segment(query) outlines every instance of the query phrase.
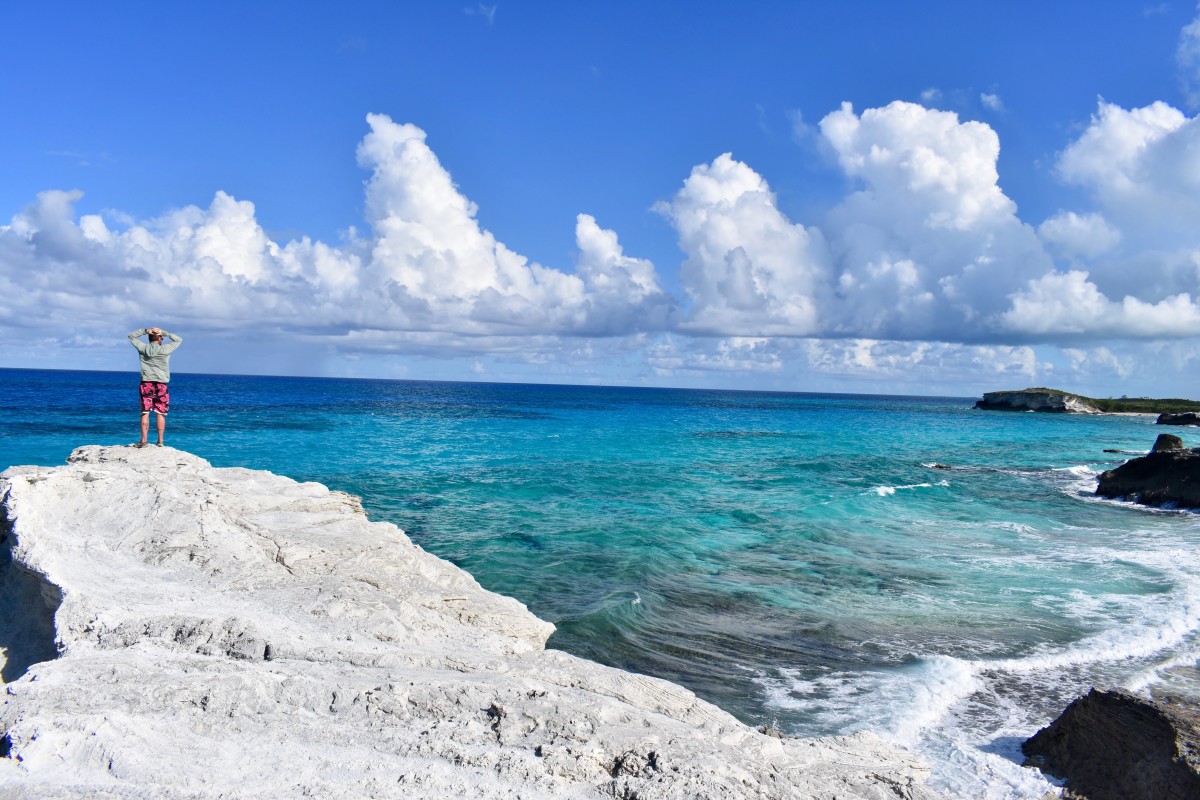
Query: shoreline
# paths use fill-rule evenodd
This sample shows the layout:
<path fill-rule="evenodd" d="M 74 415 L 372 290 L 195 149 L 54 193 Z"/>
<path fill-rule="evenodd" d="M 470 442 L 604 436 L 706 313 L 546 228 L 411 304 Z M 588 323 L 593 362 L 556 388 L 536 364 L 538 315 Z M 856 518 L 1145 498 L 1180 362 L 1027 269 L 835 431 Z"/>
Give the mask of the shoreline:
<path fill-rule="evenodd" d="M 9 553 L 3 584 L 24 610 L 3 620 L 7 650 L 2 721 L 7 758 L 0 759 L 0 783 L 29 787 L 69 786 L 85 796 L 116 784 L 143 797 L 214 797 L 252 782 L 259 797 L 291 797 L 300 788 L 333 797 L 509 797 L 674 796 L 681 791 L 716 797 L 877 798 L 883 790 L 914 800 L 936 798 L 924 785 L 929 767 L 871 734 L 798 740 L 752 729 L 682 687 L 543 648 L 553 628 L 516 601 L 484 590 L 469 574 L 415 546 L 395 525 L 370 521 L 355 498 L 322 486 L 243 468 L 218 468 L 174 448 L 87 447 L 76 449 L 65 467 L 14 467 L 2 474 Z"/>

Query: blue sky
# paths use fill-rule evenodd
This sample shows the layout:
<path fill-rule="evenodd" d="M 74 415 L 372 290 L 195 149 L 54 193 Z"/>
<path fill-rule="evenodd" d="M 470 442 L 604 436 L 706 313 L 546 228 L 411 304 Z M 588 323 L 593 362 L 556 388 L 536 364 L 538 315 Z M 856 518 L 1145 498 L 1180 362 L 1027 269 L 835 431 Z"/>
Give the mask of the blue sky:
<path fill-rule="evenodd" d="M 1200 10 L 1192 3 L 557 3 L 486 4 L 408 3 L 162 5 L 126 3 L 13 8 L 0 35 L 0 73 L 8 78 L 0 147 L 0 365 L 126 369 L 125 331 L 155 323 L 185 336 L 177 370 L 956 394 L 1050 384 L 1090 394 L 1198 394 L 1200 262 Z"/>

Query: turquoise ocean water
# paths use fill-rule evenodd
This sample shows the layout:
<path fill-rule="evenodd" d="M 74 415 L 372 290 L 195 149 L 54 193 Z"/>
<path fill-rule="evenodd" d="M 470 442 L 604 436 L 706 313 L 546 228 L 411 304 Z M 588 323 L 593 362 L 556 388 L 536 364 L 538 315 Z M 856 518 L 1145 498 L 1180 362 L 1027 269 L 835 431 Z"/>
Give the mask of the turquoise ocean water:
<path fill-rule="evenodd" d="M 1141 416 L 1088 417 L 975 411 L 971 399 L 178 375 L 173 378 L 168 443 L 221 465 L 264 469 L 360 495 L 371 517 L 394 522 L 419 544 L 469 570 L 487 588 L 516 597 L 558 627 L 549 646 L 682 683 L 745 721 L 807 736 L 870 730 L 925 757 L 934 767 L 933 785 L 953 798 L 1038 798 L 1052 785 L 1020 764 L 1019 744 L 1091 686 L 1123 686 L 1165 697 L 1200 698 L 1200 514 L 1147 510 L 1092 497 L 1095 474 L 1149 448 L 1160 429 Z M 76 445 L 129 443 L 136 438 L 136 376 L 131 373 L 0 371 L 0 465 L 60 465 Z M 1190 446 L 1200 446 L 1200 429 L 1172 429 Z"/>

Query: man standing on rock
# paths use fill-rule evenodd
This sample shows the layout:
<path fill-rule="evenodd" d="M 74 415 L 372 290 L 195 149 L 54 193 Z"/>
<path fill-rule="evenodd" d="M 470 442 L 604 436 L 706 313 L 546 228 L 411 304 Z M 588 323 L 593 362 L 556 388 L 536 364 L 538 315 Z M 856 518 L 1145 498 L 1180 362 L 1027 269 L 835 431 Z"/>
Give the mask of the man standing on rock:
<path fill-rule="evenodd" d="M 141 367 L 140 399 L 141 405 L 140 441 L 132 445 L 141 448 L 148 445 L 149 419 L 151 410 L 157 412 L 157 445 L 162 446 L 170 400 L 168 386 L 170 378 L 169 361 L 170 354 L 182 343 L 182 338 L 159 328 L 146 328 L 129 333 L 128 339 L 139 352 Z M 148 343 L 142 343 L 139 338 L 145 334 L 148 338 Z M 164 337 L 170 338 L 171 343 L 163 344 Z"/>

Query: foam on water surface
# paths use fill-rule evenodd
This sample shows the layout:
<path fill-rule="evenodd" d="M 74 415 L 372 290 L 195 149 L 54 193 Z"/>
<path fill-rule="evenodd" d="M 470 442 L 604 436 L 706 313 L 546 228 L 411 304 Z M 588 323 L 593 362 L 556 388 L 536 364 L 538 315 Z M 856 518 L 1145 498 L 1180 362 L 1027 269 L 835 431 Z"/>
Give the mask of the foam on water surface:
<path fill-rule="evenodd" d="M 885 497 L 895 495 L 897 491 L 901 491 L 932 488 L 936 486 L 949 487 L 949 481 L 943 480 L 935 484 L 926 482 L 896 486 L 876 486 L 871 490 L 880 497 Z"/>

